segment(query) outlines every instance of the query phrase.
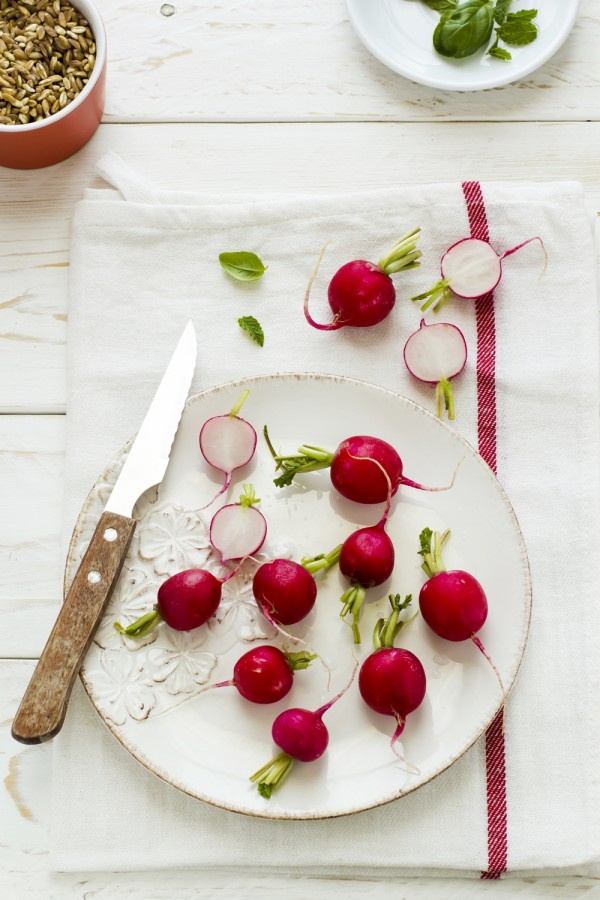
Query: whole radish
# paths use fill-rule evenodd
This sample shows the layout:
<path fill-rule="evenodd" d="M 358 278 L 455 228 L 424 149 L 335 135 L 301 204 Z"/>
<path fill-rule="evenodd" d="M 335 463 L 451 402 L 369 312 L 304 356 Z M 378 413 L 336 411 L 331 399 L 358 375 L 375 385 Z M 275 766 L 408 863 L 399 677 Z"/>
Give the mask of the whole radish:
<path fill-rule="evenodd" d="M 326 751 L 329 741 L 329 733 L 322 720 L 325 713 L 340 699 L 350 686 L 354 677 L 355 669 L 347 686 L 328 702 L 315 711 L 299 708 L 292 708 L 281 713 L 275 720 L 272 727 L 272 737 L 274 742 L 282 751 L 269 762 L 254 773 L 249 779 L 256 784 L 258 792 L 266 799 L 270 798 L 273 791 L 279 788 L 291 770 L 295 760 L 302 762 L 311 762 L 321 757 Z"/>
<path fill-rule="evenodd" d="M 253 593 L 259 607 L 269 622 L 275 626 L 295 624 L 307 616 L 314 606 L 317 595 L 317 585 L 313 573 L 327 570 L 336 563 L 340 552 L 340 547 L 336 547 L 331 553 L 303 560 L 302 565 L 292 560 L 279 558 L 263 563 L 255 573 L 253 581 Z"/>
<path fill-rule="evenodd" d="M 471 640 L 488 661 L 494 671 L 504 697 L 505 691 L 501 676 L 477 635 L 487 619 L 488 611 L 487 597 L 482 586 L 474 576 L 463 570 L 446 570 L 442 558 L 442 549 L 452 533 L 448 530 L 441 534 L 426 528 L 420 534 L 420 554 L 423 558 L 422 568 L 429 579 L 421 588 L 419 596 L 419 604 L 422 616 L 426 623 L 439 637 L 452 642 Z"/>
<path fill-rule="evenodd" d="M 411 298 L 415 302 L 425 301 L 421 306 L 422 311 L 432 308 L 438 311 L 453 294 L 463 299 L 479 299 L 491 293 L 498 285 L 502 276 L 502 261 L 534 240 L 539 242 L 545 254 L 543 240 L 537 236 L 524 241 L 499 256 L 489 242 L 478 238 L 465 238 L 458 241 L 449 248 L 443 256 L 440 265 L 442 278 L 430 289 Z"/>
<path fill-rule="evenodd" d="M 200 693 L 210 689 L 234 686 L 243 698 L 251 702 L 259 704 L 269 704 L 279 701 L 288 694 L 292 687 L 294 673 L 301 669 L 306 669 L 317 656 L 306 651 L 291 653 L 270 645 L 261 645 L 252 648 L 241 656 L 234 665 L 233 675 L 231 679 L 204 688 Z"/>
<path fill-rule="evenodd" d="M 222 585 L 238 571 L 235 569 L 222 579 L 203 569 L 190 569 L 178 573 L 170 577 L 160 586 L 157 596 L 157 602 L 153 609 L 126 627 L 116 622 L 115 627 L 119 632 L 130 637 L 140 637 L 150 632 L 162 621 L 177 631 L 188 631 L 203 625 L 214 615 L 221 601 Z"/>
<path fill-rule="evenodd" d="M 331 331 L 347 326 L 356 327 L 366 327 L 376 325 L 388 316 L 395 304 L 396 294 L 390 275 L 399 271 L 418 267 L 421 254 L 416 248 L 421 228 L 415 228 L 399 240 L 387 255 L 381 258 L 377 264 L 361 259 L 346 263 L 333 275 L 328 288 L 328 301 L 334 316 L 333 321 L 327 324 L 319 324 L 311 317 L 308 307 L 311 289 L 317 274 L 325 249 L 321 253 L 305 294 L 304 311 L 307 322 L 316 329 Z"/>
<path fill-rule="evenodd" d="M 352 533 L 342 544 L 339 556 L 339 570 L 350 583 L 350 587 L 345 591 L 340 599 L 343 605 L 340 615 L 343 620 L 349 616 L 355 645 L 361 642 L 359 623 L 360 612 L 366 596 L 366 589 L 382 584 L 391 576 L 394 567 L 395 553 L 393 544 L 385 529 L 391 505 L 391 482 L 387 478 L 388 488 L 387 503 L 382 517 L 376 525 L 362 528 Z"/>
<path fill-rule="evenodd" d="M 444 491 L 453 485 L 437 488 L 427 487 L 404 476 L 402 460 L 393 446 L 380 438 L 363 435 L 352 436 L 341 442 L 334 452 L 312 445 L 304 444 L 295 455 L 280 455 L 275 451 L 265 425 L 263 434 L 280 475 L 273 480 L 277 487 L 289 486 L 298 474 L 329 468 L 331 483 L 342 496 L 353 501 L 365 504 L 386 502 L 388 490 L 387 477 L 391 483 L 393 496 L 401 485 L 427 491 Z"/>
<path fill-rule="evenodd" d="M 403 603 L 399 594 L 389 596 L 392 611 L 387 619 L 379 618 L 374 631 L 373 639 L 375 651 L 363 661 L 359 674 L 359 690 L 365 703 L 376 712 L 395 717 L 396 727 L 390 742 L 393 751 L 400 759 L 404 759 L 398 752 L 396 744 L 405 727 L 407 716 L 421 705 L 426 691 L 426 677 L 422 664 L 416 656 L 408 650 L 394 647 L 394 641 L 400 631 L 414 616 L 407 620 L 400 619 L 400 613 L 410 605 L 413 596 L 407 595 Z"/>
<path fill-rule="evenodd" d="M 256 495 L 253 485 L 244 484 L 238 503 L 228 504 L 219 509 L 212 518 L 210 526 L 210 540 L 212 545 L 220 554 L 222 563 L 253 555 L 259 551 L 265 541 L 267 532 L 267 523 L 263 515 L 255 506 L 260 500 Z"/>
<path fill-rule="evenodd" d="M 407 368 L 414 377 L 423 382 L 436 385 L 436 415 L 441 418 L 443 405 L 447 411 L 449 420 L 454 420 L 455 410 L 453 392 L 450 381 L 463 370 L 467 359 L 467 345 L 462 331 L 451 323 L 438 323 L 428 326 L 423 318 L 418 330 L 409 336 L 404 348 L 404 360 Z"/>
<path fill-rule="evenodd" d="M 204 509 L 212 504 L 216 498 L 226 491 L 231 482 L 233 472 L 250 462 L 254 454 L 257 440 L 256 431 L 251 424 L 237 415 L 250 392 L 246 389 L 229 413 L 209 418 L 202 426 L 199 437 L 200 451 L 207 462 L 225 475 L 223 486 L 211 500 L 200 509 Z"/>

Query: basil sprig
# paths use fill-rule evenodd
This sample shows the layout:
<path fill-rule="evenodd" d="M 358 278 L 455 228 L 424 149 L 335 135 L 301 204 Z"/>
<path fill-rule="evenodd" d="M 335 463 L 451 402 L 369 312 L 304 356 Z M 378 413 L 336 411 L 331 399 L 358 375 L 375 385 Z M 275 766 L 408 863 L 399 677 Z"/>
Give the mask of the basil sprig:
<path fill-rule="evenodd" d="M 495 40 L 488 50 L 488 54 L 502 60 L 509 60 L 513 57 L 506 48 L 499 46 L 500 41 L 511 46 L 523 46 L 532 42 L 537 37 L 538 27 L 533 21 L 537 15 L 537 10 L 533 9 L 509 12 L 512 0 L 466 0 L 460 4 L 457 0 L 424 0 L 427 6 L 439 12 L 441 17 L 433 36 L 434 49 L 442 56 L 459 59 L 471 56 L 489 42 L 495 25 Z"/>
<path fill-rule="evenodd" d="M 433 35 L 434 48 L 440 55 L 451 58 L 463 58 L 472 55 L 489 41 L 493 30 L 494 22 L 494 5 L 492 0 L 467 0 L 452 11 L 443 13 Z"/>

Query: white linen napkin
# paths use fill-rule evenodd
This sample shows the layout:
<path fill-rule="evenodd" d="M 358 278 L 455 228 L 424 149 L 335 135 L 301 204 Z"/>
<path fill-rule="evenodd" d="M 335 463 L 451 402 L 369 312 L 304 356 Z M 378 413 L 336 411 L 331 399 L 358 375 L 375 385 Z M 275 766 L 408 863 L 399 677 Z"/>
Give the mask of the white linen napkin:
<path fill-rule="evenodd" d="M 411 380 L 400 357 L 404 341 L 419 323 L 418 310 L 405 299 L 438 278 L 439 258 L 451 242 L 470 233 L 461 184 L 419 186 L 344 196 L 234 198 L 168 193 L 152 188 L 109 155 L 99 169 L 122 192 L 90 190 L 75 212 L 72 232 L 68 358 L 67 535 L 96 476 L 137 427 L 186 319 L 192 317 L 201 340 L 193 391 L 247 375 L 284 371 L 312 371 L 353 376 L 390 388 L 432 408 L 432 391 Z M 580 186 L 573 184 L 490 183 L 483 185 L 492 243 L 500 251 L 538 234 L 544 238 L 549 266 L 540 280 L 541 253 L 531 247 L 511 257 L 496 295 L 498 433 L 498 475 L 515 507 L 527 542 L 534 587 L 534 612 L 524 662 L 506 711 L 509 872 L 600 873 L 600 685 L 599 522 L 598 345 L 594 246 Z M 381 808 L 334 820 L 297 822 L 248 819 L 189 798 L 147 772 L 112 737 L 77 684 L 64 729 L 54 742 L 51 842 L 53 865 L 57 870 L 121 870 L 185 866 L 295 869 L 311 873 L 478 874 L 487 867 L 485 759 L 482 740 L 440 777 L 409 796 Z M 416 224 L 422 226 L 423 267 L 398 277 L 399 297 L 394 313 L 377 328 L 320 333 L 305 326 L 302 293 L 322 244 L 331 239 L 323 273 L 314 288 L 314 318 L 328 318 L 324 290 L 328 275 L 349 258 L 377 258 L 394 239 Z M 453 300 L 445 317 L 462 327 L 472 354 L 458 383 L 456 429 L 477 445 L 474 305 Z M 216 261 L 220 251 L 252 248 L 270 265 L 260 284 L 232 286 Z M 254 314 L 265 328 L 265 348 L 256 347 L 237 327 L 238 316 Z"/>

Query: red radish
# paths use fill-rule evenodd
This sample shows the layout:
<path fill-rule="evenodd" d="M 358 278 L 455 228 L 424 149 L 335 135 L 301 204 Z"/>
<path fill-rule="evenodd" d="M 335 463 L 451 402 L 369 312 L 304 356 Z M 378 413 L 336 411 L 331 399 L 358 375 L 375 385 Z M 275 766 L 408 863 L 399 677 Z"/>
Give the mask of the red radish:
<path fill-rule="evenodd" d="M 235 664 L 232 678 L 203 689 L 200 693 L 210 689 L 234 685 L 242 697 L 253 703 L 266 704 L 277 702 L 287 695 L 292 688 L 294 671 L 306 669 L 317 656 L 306 651 L 291 653 L 270 645 L 262 645 L 251 649 L 241 656 Z"/>
<path fill-rule="evenodd" d="M 204 509 L 212 504 L 216 498 L 226 491 L 230 484 L 233 472 L 251 461 L 255 451 L 257 438 L 255 429 L 248 422 L 237 415 L 250 392 L 245 390 L 238 401 L 228 414 L 209 418 L 202 427 L 199 437 L 200 450 L 205 459 L 210 465 L 224 473 L 225 479 L 223 486 L 211 500 L 200 509 Z"/>
<path fill-rule="evenodd" d="M 342 545 L 339 557 L 339 570 L 352 585 L 340 597 L 343 607 L 340 615 L 342 619 L 351 614 L 351 626 L 355 645 L 362 642 L 358 625 L 361 610 L 368 588 L 382 584 L 391 576 L 394 567 L 395 555 L 394 546 L 385 529 L 391 503 L 391 483 L 384 471 L 388 486 L 387 504 L 383 516 L 376 525 L 359 529 L 351 534 Z"/>
<path fill-rule="evenodd" d="M 488 616 L 488 602 L 483 588 L 474 576 L 463 570 L 446 571 L 442 558 L 442 549 L 452 533 L 448 530 L 441 534 L 426 528 L 420 534 L 420 554 L 423 558 L 422 568 L 429 579 L 421 588 L 419 598 L 419 606 L 425 622 L 440 637 L 451 642 L 461 642 L 470 639 L 489 662 L 496 675 L 504 698 L 505 691 L 501 676 L 476 633 L 482 628 Z"/>
<path fill-rule="evenodd" d="M 306 444 L 300 447 L 297 455 L 278 455 L 270 440 L 266 425 L 263 433 L 272 456 L 276 463 L 276 469 L 283 473 L 273 480 L 278 487 L 290 485 L 297 474 L 330 468 L 330 476 L 332 484 L 340 494 L 348 499 L 365 504 L 385 502 L 388 491 L 386 476 L 391 483 L 393 496 L 400 485 L 428 491 L 444 491 L 453 485 L 437 488 L 428 487 L 404 477 L 402 460 L 392 445 L 379 438 L 362 435 L 353 436 L 344 440 L 333 453 L 322 448 Z"/>
<path fill-rule="evenodd" d="M 204 569 L 191 569 L 180 572 L 170 577 L 160 586 L 157 596 L 157 603 L 153 609 L 126 627 L 116 621 L 115 628 L 121 633 L 133 637 L 139 637 L 150 632 L 163 620 L 176 631 L 189 631 L 206 623 L 215 613 L 220 603 L 223 583 L 237 573 L 237 568 L 221 579 Z"/>
<path fill-rule="evenodd" d="M 267 524 L 263 514 L 254 506 L 261 501 L 256 497 L 253 486 L 245 484 L 238 503 L 225 505 L 215 513 L 211 521 L 210 530 L 210 540 L 212 545 L 221 555 L 221 563 L 250 556 L 259 551 L 265 540 L 267 532 Z"/>
<path fill-rule="evenodd" d="M 395 304 L 396 294 L 390 275 L 396 272 L 417 267 L 421 252 L 416 248 L 421 228 L 415 228 L 399 240 L 387 255 L 381 258 L 377 264 L 360 259 L 346 263 L 332 277 L 328 290 L 328 301 L 334 316 L 330 324 L 320 324 L 314 321 L 308 310 L 310 292 L 318 271 L 326 246 L 322 250 L 305 294 L 304 311 L 307 322 L 315 329 L 333 331 L 345 326 L 364 327 L 376 325 L 388 316 Z"/>
<path fill-rule="evenodd" d="M 452 294 L 465 299 L 479 299 L 490 293 L 496 288 L 502 277 L 502 261 L 531 242 L 536 241 L 540 243 L 545 254 L 543 240 L 537 236 L 524 241 L 499 256 L 489 242 L 478 238 L 465 238 L 458 241 L 447 250 L 441 261 L 441 279 L 432 288 L 425 292 L 412 297 L 412 301 L 425 301 L 420 308 L 424 311 L 431 307 L 439 311 Z"/>
<path fill-rule="evenodd" d="M 414 616 L 407 620 L 400 619 L 400 612 L 408 607 L 413 599 L 409 594 L 402 603 L 398 594 L 389 596 L 392 611 L 387 620 L 382 619 L 378 620 L 373 637 L 375 650 L 362 664 L 359 675 L 359 689 L 364 702 L 376 712 L 395 717 L 397 725 L 390 742 L 392 749 L 400 759 L 404 760 L 396 748 L 396 744 L 405 727 L 406 717 L 420 706 L 426 693 L 426 678 L 424 669 L 418 658 L 411 651 L 394 647 L 394 640 L 399 632 Z"/>
<path fill-rule="evenodd" d="M 317 585 L 312 573 L 322 570 L 326 571 L 337 562 L 340 547 L 336 547 L 330 554 L 306 559 L 300 564 L 292 560 L 279 558 L 262 564 L 256 572 L 253 581 L 253 590 L 254 596 L 264 616 L 273 626 L 295 624 L 303 619 L 313 608 L 317 594 Z"/>
<path fill-rule="evenodd" d="M 325 713 L 340 699 L 350 686 L 354 678 L 356 667 L 349 682 L 343 690 L 315 712 L 301 708 L 292 708 L 281 713 L 275 720 L 272 727 L 272 736 L 274 743 L 283 751 L 251 776 L 250 780 L 257 784 L 257 791 L 266 799 L 270 798 L 273 791 L 279 788 L 289 773 L 295 760 L 306 762 L 314 761 L 324 755 L 329 742 L 329 733 L 322 720 Z"/>
<path fill-rule="evenodd" d="M 419 380 L 431 384 L 436 384 L 436 415 L 441 418 L 443 404 L 447 410 L 449 419 L 453 421 L 455 412 L 453 392 L 450 380 L 463 370 L 467 357 L 467 345 L 462 331 L 451 323 L 438 323 L 428 326 L 423 318 L 418 330 L 409 337 L 404 348 L 404 361 L 410 373 Z"/>

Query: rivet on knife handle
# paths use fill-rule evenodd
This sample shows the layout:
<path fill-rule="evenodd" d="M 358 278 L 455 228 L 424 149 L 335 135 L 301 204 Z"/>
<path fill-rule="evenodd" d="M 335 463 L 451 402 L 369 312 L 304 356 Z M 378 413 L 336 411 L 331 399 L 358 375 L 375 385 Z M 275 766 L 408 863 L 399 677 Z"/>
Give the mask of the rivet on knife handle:
<path fill-rule="evenodd" d="M 70 695 L 75 678 L 118 578 L 136 526 L 134 519 L 104 511 L 81 563 L 12 724 L 12 735 L 16 740 L 28 744 L 36 744 L 51 739 L 59 732 L 63 724 Z"/>

